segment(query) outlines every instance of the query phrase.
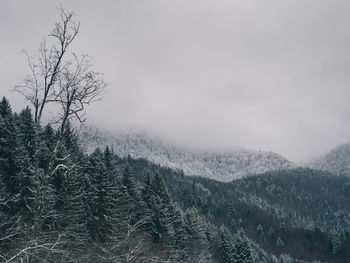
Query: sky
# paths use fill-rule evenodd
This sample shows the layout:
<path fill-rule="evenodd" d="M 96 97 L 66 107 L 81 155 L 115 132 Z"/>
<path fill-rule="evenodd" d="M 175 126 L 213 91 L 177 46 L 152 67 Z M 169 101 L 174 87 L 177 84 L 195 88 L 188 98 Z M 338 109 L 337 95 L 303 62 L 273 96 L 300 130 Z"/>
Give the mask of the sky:
<path fill-rule="evenodd" d="M 61 4 L 67 10 L 73 10 L 81 24 L 80 32 L 69 50 L 79 54 L 87 54 L 93 57 L 94 70 L 101 72 L 108 84 L 104 99 L 90 106 L 87 113 L 88 124 L 92 124 L 106 130 L 129 130 L 147 132 L 177 145 L 200 149 L 229 151 L 239 147 L 277 152 L 295 162 L 302 162 L 320 156 L 339 144 L 350 141 L 350 29 L 350 1 L 327 0 L 240 0 L 107 0 L 92 1 L 82 0 L 0 0 L 0 96 L 9 97 L 15 111 L 22 109 L 26 104 L 22 97 L 9 91 L 16 85 L 21 84 L 29 70 L 22 50 L 35 55 L 42 40 L 46 37 L 59 17 L 57 7 Z"/>

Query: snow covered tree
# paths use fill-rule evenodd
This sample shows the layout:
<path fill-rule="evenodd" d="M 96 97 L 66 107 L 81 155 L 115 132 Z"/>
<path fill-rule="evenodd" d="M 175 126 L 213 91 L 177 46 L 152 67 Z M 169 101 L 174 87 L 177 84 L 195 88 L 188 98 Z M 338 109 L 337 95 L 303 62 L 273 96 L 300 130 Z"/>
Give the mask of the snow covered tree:
<path fill-rule="evenodd" d="M 152 195 L 151 182 L 151 177 L 149 173 L 147 173 L 144 179 L 144 182 L 141 191 L 143 201 L 147 204 L 150 204 L 150 199 Z"/>
<path fill-rule="evenodd" d="M 254 262 L 253 253 L 250 243 L 250 242 L 245 235 L 244 231 L 240 231 L 239 233 L 235 235 L 234 240 L 233 254 L 233 258 L 235 263 L 252 263 Z"/>
<path fill-rule="evenodd" d="M 284 246 L 284 243 L 280 237 L 278 237 L 276 241 L 276 247 L 279 248 L 280 248 Z"/>
<path fill-rule="evenodd" d="M 35 132 L 35 126 L 31 111 L 29 107 L 27 107 L 23 110 L 22 110 L 18 116 L 18 118 L 17 123 L 18 121 L 19 138 L 21 142 L 22 145 L 24 145 L 29 156 L 32 161 L 34 160 L 35 150 L 35 140 L 34 136 Z"/>
<path fill-rule="evenodd" d="M 340 250 L 342 245 L 339 236 L 335 235 L 332 235 L 330 242 L 331 241 L 332 252 L 333 254 L 337 254 Z"/>
<path fill-rule="evenodd" d="M 196 242 L 200 242 L 205 239 L 204 238 L 204 232 L 202 223 L 201 219 L 198 214 L 198 212 L 195 208 L 191 208 L 186 211 L 184 218 L 184 225 L 187 235 L 187 242 L 192 243 Z"/>
<path fill-rule="evenodd" d="M 133 172 L 130 166 L 128 165 L 126 165 L 123 170 L 122 177 L 122 184 L 129 197 L 133 200 L 130 201 L 133 201 L 139 204 L 140 205 L 141 200 L 140 198 L 138 186 L 134 179 L 133 174 Z"/>
<path fill-rule="evenodd" d="M 223 227 L 221 227 L 218 236 L 217 247 L 215 252 L 216 252 L 218 259 L 219 263 L 233 263 L 235 262 L 233 256 L 233 246 L 229 237 L 228 231 Z"/>
<path fill-rule="evenodd" d="M 170 213 L 173 217 L 172 223 L 173 223 L 174 232 L 173 243 L 174 247 L 179 249 L 183 249 L 185 245 L 186 233 L 184 220 L 179 207 L 175 204 L 169 207 L 169 211 Z"/>
<path fill-rule="evenodd" d="M 116 200 L 113 197 L 113 184 L 110 182 L 104 162 L 103 158 L 103 154 L 98 148 L 90 157 L 88 171 L 87 169 L 88 177 L 86 181 L 87 186 L 86 193 L 86 217 L 87 221 L 86 224 L 87 230 L 92 240 L 103 243 L 111 240 L 113 235 L 115 224 L 113 216 L 114 216 L 114 208 Z"/>
<path fill-rule="evenodd" d="M 18 193 L 20 184 L 18 174 L 20 167 L 18 167 L 17 156 L 19 152 L 20 148 L 18 137 L 18 131 L 15 125 L 14 119 L 12 113 L 0 118 L 0 173 L 3 178 L 3 182 L 6 188 L 6 190 L 9 194 L 14 195 Z"/>
<path fill-rule="evenodd" d="M 0 102 L 0 116 L 3 118 L 5 118 L 5 116 L 12 115 L 12 112 L 10 104 L 6 97 L 3 97 L 1 101 Z"/>
<path fill-rule="evenodd" d="M 263 235 L 264 233 L 263 227 L 260 225 L 262 224 L 258 224 L 256 228 L 256 232 L 260 235 Z"/>

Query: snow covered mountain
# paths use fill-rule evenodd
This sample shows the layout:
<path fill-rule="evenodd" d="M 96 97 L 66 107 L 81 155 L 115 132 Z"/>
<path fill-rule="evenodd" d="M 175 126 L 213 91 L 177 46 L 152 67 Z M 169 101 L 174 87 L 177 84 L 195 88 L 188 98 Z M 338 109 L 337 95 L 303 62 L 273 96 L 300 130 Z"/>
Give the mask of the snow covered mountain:
<path fill-rule="evenodd" d="M 350 176 L 350 143 L 346 143 L 348 144 L 344 144 L 340 145 L 332 150 L 320 159 L 312 161 L 307 165 L 311 168 L 330 172 L 336 175 L 341 175 Z"/>
<path fill-rule="evenodd" d="M 297 166 L 280 155 L 274 152 L 254 151 L 243 149 L 237 150 L 230 152 L 203 152 L 187 150 L 171 145 L 145 135 L 130 133 L 120 133 L 112 134 L 102 132 L 95 128 L 84 127 L 80 132 L 81 144 L 85 152 L 91 152 L 98 147 L 103 148 L 107 146 L 113 147 L 115 153 L 120 156 L 124 157 L 129 155 L 134 158 L 143 158 L 162 166 L 174 169 L 183 170 L 186 175 L 193 175 L 206 177 L 222 181 L 228 181 L 244 177 L 244 176 L 262 173 L 267 171 L 294 168 Z"/>

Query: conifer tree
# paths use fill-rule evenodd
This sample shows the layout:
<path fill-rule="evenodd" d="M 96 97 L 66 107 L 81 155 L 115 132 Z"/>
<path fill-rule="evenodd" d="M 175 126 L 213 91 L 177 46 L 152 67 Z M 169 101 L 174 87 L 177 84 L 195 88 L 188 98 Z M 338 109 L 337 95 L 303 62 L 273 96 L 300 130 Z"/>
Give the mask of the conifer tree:
<path fill-rule="evenodd" d="M 150 190 L 151 195 L 149 203 L 149 208 L 151 212 L 151 219 L 150 226 L 153 238 L 153 240 L 157 242 L 161 241 L 166 244 L 173 244 L 174 232 L 174 228 L 172 220 L 173 219 L 172 215 L 170 211 L 171 199 L 163 180 L 159 174 L 155 174 L 152 180 Z"/>
<path fill-rule="evenodd" d="M 130 166 L 128 165 L 127 164 L 124 168 L 122 176 L 122 184 L 125 188 L 126 191 L 130 198 L 134 201 L 139 203 L 140 202 L 140 198 L 138 188 L 138 186 L 133 177 L 133 172 Z"/>
<path fill-rule="evenodd" d="M 113 150 L 112 152 L 108 146 L 107 146 L 104 152 L 104 160 L 107 170 L 111 173 L 115 172 L 114 171 L 114 162 L 113 164 L 114 155 Z"/>
<path fill-rule="evenodd" d="M 19 135 L 21 143 L 26 149 L 31 160 L 32 161 L 34 160 L 35 148 L 34 133 L 35 135 L 35 126 L 31 111 L 27 106 L 18 116 L 18 125 Z"/>
<path fill-rule="evenodd" d="M 198 212 L 195 208 L 191 208 L 186 211 L 184 219 L 184 225 L 187 235 L 188 242 L 192 243 L 192 242 L 196 241 L 200 241 L 204 239 L 204 232 L 201 220 L 198 214 Z"/>
<path fill-rule="evenodd" d="M 186 234 L 184 222 L 180 209 L 176 204 L 170 206 L 169 211 L 173 218 L 172 220 L 174 231 L 174 239 L 173 237 L 174 247 L 180 249 L 184 248 L 185 244 Z"/>
<path fill-rule="evenodd" d="M 36 184 L 35 179 L 34 168 L 31 163 L 30 159 L 23 146 L 22 151 L 18 151 L 17 161 L 19 168 L 18 175 L 20 184 L 20 188 L 18 196 L 18 200 L 16 200 L 17 205 L 19 212 L 23 217 L 26 220 L 32 221 L 35 212 L 35 208 L 37 205 L 36 200 Z"/>
<path fill-rule="evenodd" d="M 78 155 L 80 152 L 78 141 L 78 137 L 71 125 L 70 121 L 68 121 L 65 126 L 63 135 L 62 136 L 62 146 L 72 155 Z"/>
<path fill-rule="evenodd" d="M 151 183 L 151 177 L 149 173 L 147 173 L 144 179 L 143 188 L 142 186 L 141 192 L 143 201 L 145 202 L 147 206 L 150 206 L 150 199 L 152 194 Z"/>
<path fill-rule="evenodd" d="M 3 182 L 5 186 L 6 191 L 11 195 L 16 195 L 19 191 L 20 184 L 18 174 L 20 167 L 18 167 L 18 160 L 17 156 L 20 151 L 20 143 L 18 137 L 18 131 L 15 125 L 14 119 L 12 113 L 0 118 L 0 172 L 3 177 Z"/>
<path fill-rule="evenodd" d="M 99 242 L 106 242 L 112 239 L 115 224 L 113 216 L 114 212 L 113 210 L 115 203 L 112 193 L 113 193 L 113 185 L 109 180 L 106 167 L 103 158 L 103 153 L 98 149 L 90 156 L 88 171 L 88 180 L 87 182 L 88 186 L 86 194 L 87 227 L 88 232 L 92 240 Z"/>
<path fill-rule="evenodd" d="M 233 259 L 233 253 L 232 248 L 233 250 L 232 244 L 228 236 L 228 231 L 224 228 L 222 226 L 219 232 L 216 251 L 217 256 L 219 260 L 219 263 L 235 263 Z"/>
<path fill-rule="evenodd" d="M 242 230 L 239 233 L 235 235 L 234 241 L 233 254 L 233 259 L 235 263 L 254 263 L 253 252 L 249 241 Z"/>
<path fill-rule="evenodd" d="M 278 237 L 276 241 L 276 247 L 279 248 L 280 248 L 284 246 L 284 243 L 280 237 Z"/>
<path fill-rule="evenodd" d="M 152 180 L 151 191 L 154 196 L 159 196 L 162 201 L 163 202 L 167 205 L 169 205 L 171 201 L 171 198 L 167 189 L 165 185 L 164 181 L 161 176 L 157 173 L 156 173 Z"/>
<path fill-rule="evenodd" d="M 5 118 L 5 116 L 12 115 L 12 112 L 10 104 L 6 97 L 3 97 L 1 101 L 0 102 L 0 116 L 3 118 Z"/>

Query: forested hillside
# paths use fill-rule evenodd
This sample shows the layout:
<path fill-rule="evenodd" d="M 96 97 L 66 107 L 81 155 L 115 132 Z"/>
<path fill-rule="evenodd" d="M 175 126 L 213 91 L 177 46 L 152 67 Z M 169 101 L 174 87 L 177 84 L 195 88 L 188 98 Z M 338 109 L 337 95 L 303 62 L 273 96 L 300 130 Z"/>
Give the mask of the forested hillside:
<path fill-rule="evenodd" d="M 177 172 L 170 169 L 161 167 L 144 160 L 135 160 L 130 158 L 126 161 L 134 168 L 136 179 L 141 180 L 147 171 L 155 171 L 162 175 L 169 190 L 182 208 L 191 207 L 195 205 L 200 213 L 217 226 L 224 225 L 234 234 L 242 227 L 247 235 L 264 249 L 273 254 L 287 253 L 295 258 L 313 260 L 317 259 L 330 262 L 345 262 L 350 259 L 350 222 L 349 217 L 350 207 L 348 203 L 350 182 L 350 177 L 336 177 L 331 174 L 309 169 L 282 170 L 244 178 L 228 183 L 219 182 L 205 178 L 185 176 L 182 172 Z M 119 163 L 126 160 L 119 159 Z"/>
<path fill-rule="evenodd" d="M 91 152 L 98 147 L 103 148 L 109 145 L 115 149 L 115 153 L 120 156 L 125 157 L 129 155 L 134 158 L 142 158 L 165 167 L 182 170 L 187 175 L 201 176 L 221 181 L 229 181 L 249 175 L 263 173 L 267 171 L 294 168 L 297 166 L 277 153 L 260 151 L 254 151 L 242 149 L 230 152 L 202 152 L 182 149 L 145 135 L 134 133 L 125 133 L 121 132 L 113 134 L 105 133 L 91 127 L 83 126 L 80 132 L 81 144 L 85 152 Z"/>
<path fill-rule="evenodd" d="M 196 209 L 181 210 L 168 193 L 161 177 L 152 175 L 142 186 L 135 182 L 130 167 L 126 164 L 116 166 L 113 153 L 107 148 L 102 151 L 98 149 L 90 155 L 83 155 L 77 143 L 78 139 L 72 130 L 68 122 L 59 144 L 60 134 L 50 126 L 36 127 L 30 110 L 26 108 L 19 114 L 13 113 L 7 100 L 3 98 L 0 105 L 0 262 L 210 262 L 214 261 L 205 233 L 211 230 L 198 215 Z M 52 158 L 54 152 L 56 159 Z"/>
<path fill-rule="evenodd" d="M 147 161 L 128 158 L 122 159 L 116 156 L 110 148 L 98 149 L 88 155 L 83 153 L 78 144 L 78 138 L 67 121 L 63 134 L 49 125 L 41 127 L 35 124 L 30 109 L 26 108 L 18 114 L 13 113 L 7 99 L 3 98 L 0 103 L 0 262 L 221 262 L 303 262 L 292 259 L 326 259 L 330 262 L 343 262 L 338 257 L 347 258 L 346 235 L 339 237 L 338 243 L 329 248 L 327 242 L 330 236 L 318 230 L 303 230 L 287 223 L 282 227 L 278 217 L 261 208 L 254 206 L 254 202 L 243 194 L 245 187 L 231 183 L 223 183 L 204 178 L 184 176 L 183 172 L 178 172 L 152 164 Z M 305 238 L 312 241 L 312 246 L 296 253 L 297 249 L 303 245 L 304 239 L 300 239 L 300 233 L 305 234 Z M 254 188 L 250 181 L 253 177 L 236 181 Z M 291 240 L 296 243 L 295 247 L 291 246 Z M 325 251 L 320 250 L 323 245 Z"/>
<path fill-rule="evenodd" d="M 332 150 L 324 156 L 320 158 L 309 163 L 308 166 L 312 168 L 330 172 L 336 175 L 346 176 L 350 176 L 350 144 L 348 143 L 349 144 L 344 144 L 337 147 Z"/>

